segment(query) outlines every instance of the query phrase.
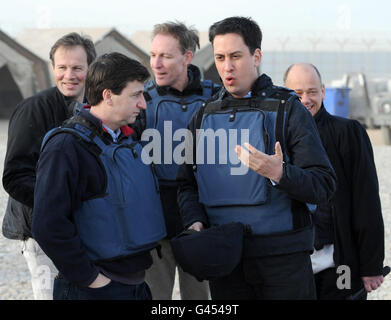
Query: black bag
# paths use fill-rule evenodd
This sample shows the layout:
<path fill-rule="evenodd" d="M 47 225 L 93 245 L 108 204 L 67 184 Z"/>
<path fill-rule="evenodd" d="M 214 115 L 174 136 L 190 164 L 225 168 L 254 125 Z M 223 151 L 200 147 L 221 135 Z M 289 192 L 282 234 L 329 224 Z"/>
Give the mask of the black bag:
<path fill-rule="evenodd" d="M 241 223 L 237 222 L 209 228 L 199 232 L 192 230 L 186 230 L 171 240 L 170 241 L 173 253 L 176 261 L 183 270 L 196 277 L 199 281 L 206 280 L 212 280 L 229 275 L 236 267 L 240 263 L 242 255 L 245 230 L 245 226 Z"/>

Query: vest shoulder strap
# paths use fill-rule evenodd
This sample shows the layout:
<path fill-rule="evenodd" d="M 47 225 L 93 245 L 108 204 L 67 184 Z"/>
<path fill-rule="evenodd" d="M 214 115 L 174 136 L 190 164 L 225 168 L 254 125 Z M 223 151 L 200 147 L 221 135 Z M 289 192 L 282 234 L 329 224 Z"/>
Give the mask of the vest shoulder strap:
<path fill-rule="evenodd" d="M 150 80 L 146 83 L 144 93 L 145 100 L 148 101 L 146 102 L 150 101 L 157 96 L 158 96 L 158 93 L 154 81 Z"/>
<path fill-rule="evenodd" d="M 204 80 L 202 81 L 203 93 L 203 97 L 208 98 L 209 98 L 213 95 L 213 91 L 214 85 L 212 81 L 210 80 Z"/>
<path fill-rule="evenodd" d="M 149 81 L 148 81 L 145 87 L 144 96 L 146 100 L 146 101 L 150 101 L 160 96 L 157 89 L 156 84 L 151 80 Z M 214 88 L 214 84 L 212 80 L 203 80 L 201 83 L 203 91 L 202 95 L 204 98 L 208 98 L 212 97 Z M 178 98 L 178 101 L 182 99 Z"/>
<path fill-rule="evenodd" d="M 49 141 L 51 139 L 55 136 L 62 133 L 71 134 L 75 137 L 78 142 L 82 144 L 85 148 L 93 154 L 93 155 L 98 156 L 102 153 L 102 149 L 98 146 L 97 142 L 95 130 L 91 130 L 90 126 L 86 120 L 80 116 L 76 115 L 67 121 L 64 125 L 60 127 L 54 128 L 47 133 L 42 141 L 41 148 L 40 152 L 42 152 Z M 98 140 L 103 141 L 99 137 Z"/>
<path fill-rule="evenodd" d="M 272 86 L 273 91 L 271 94 L 272 97 L 280 100 L 281 102 L 277 115 L 276 131 L 276 141 L 279 141 L 283 153 L 284 161 L 287 162 L 287 155 L 286 142 L 284 138 L 284 114 L 289 112 L 289 110 L 295 100 L 299 100 L 299 98 L 294 91 L 285 87 L 277 86 Z"/>

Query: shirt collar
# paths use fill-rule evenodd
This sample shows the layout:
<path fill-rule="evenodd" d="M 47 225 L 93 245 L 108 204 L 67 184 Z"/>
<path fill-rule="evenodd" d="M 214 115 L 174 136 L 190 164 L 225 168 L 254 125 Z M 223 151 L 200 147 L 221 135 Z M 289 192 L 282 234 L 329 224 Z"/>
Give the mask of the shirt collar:
<path fill-rule="evenodd" d="M 120 137 L 121 131 L 119 127 L 118 129 L 114 131 L 108 127 L 106 125 L 102 124 L 103 128 L 110 134 L 113 139 L 114 142 L 117 142 L 118 140 L 119 135 Z"/>
<path fill-rule="evenodd" d="M 252 91 L 250 90 L 246 95 L 241 98 L 250 98 L 252 95 Z"/>

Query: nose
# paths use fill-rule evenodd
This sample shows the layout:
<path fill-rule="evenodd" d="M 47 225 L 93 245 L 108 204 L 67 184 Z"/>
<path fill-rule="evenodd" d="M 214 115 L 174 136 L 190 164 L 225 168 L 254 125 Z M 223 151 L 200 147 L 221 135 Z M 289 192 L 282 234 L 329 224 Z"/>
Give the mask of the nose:
<path fill-rule="evenodd" d="M 160 57 L 151 57 L 151 66 L 153 69 L 157 69 L 162 67 L 162 62 Z"/>
<path fill-rule="evenodd" d="M 227 72 L 232 71 L 233 67 L 233 66 L 232 62 L 230 58 L 226 58 L 224 62 L 224 70 Z"/>
<path fill-rule="evenodd" d="M 301 97 L 301 103 L 306 106 L 312 103 L 311 102 L 309 95 L 305 92 L 303 92 L 300 97 Z"/>
<path fill-rule="evenodd" d="M 141 94 L 141 96 L 137 103 L 137 108 L 142 109 L 144 109 L 145 111 L 146 107 L 146 102 L 143 94 Z"/>
<path fill-rule="evenodd" d="M 74 78 L 74 74 L 72 68 L 67 68 L 65 72 L 64 77 L 67 79 L 72 79 Z"/>

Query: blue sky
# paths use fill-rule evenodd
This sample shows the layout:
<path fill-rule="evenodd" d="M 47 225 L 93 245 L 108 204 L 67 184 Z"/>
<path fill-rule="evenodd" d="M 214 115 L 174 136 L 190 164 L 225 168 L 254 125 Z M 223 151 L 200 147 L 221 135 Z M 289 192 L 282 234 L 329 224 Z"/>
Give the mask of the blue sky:
<path fill-rule="evenodd" d="M 391 21 L 390 16 L 391 2 L 381 0 L 363 1 L 342 1 L 330 0 L 321 2 L 304 0 L 286 1 L 238 0 L 215 1 L 209 0 L 158 0 L 136 1 L 111 0 L 102 2 L 94 0 L 70 0 L 66 1 L 38 0 L 32 1 L 12 0 L 2 2 L 0 13 L 0 29 L 14 36 L 24 28 L 70 27 L 74 26 L 87 27 L 115 27 L 121 31 L 130 34 L 138 30 L 150 30 L 155 23 L 171 20 L 180 20 L 195 27 L 201 31 L 206 30 L 214 22 L 233 15 L 250 16 L 256 20 L 264 31 L 286 32 L 288 35 L 297 32 L 320 31 L 341 32 L 382 32 L 391 35 Z"/>

